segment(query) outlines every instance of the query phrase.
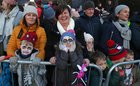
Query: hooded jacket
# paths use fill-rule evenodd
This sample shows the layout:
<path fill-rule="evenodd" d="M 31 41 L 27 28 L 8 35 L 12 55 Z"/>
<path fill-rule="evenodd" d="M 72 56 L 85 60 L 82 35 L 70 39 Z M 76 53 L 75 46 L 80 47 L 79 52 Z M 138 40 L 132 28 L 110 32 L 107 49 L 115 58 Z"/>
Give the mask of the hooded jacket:
<path fill-rule="evenodd" d="M 10 68 L 11 68 L 13 72 L 17 72 L 18 76 L 18 80 L 19 86 L 27 85 L 28 86 L 28 85 L 37 86 L 46 86 L 47 82 L 47 81 L 44 75 L 45 75 L 46 71 L 45 65 L 33 66 L 35 65 L 29 64 L 10 64 Z M 15 54 L 17 59 L 23 61 L 30 61 L 34 59 L 37 53 L 38 55 L 39 51 L 37 49 L 33 49 L 32 53 L 31 54 L 28 58 L 22 58 L 20 52 L 21 54 L 21 50 L 19 49 L 20 50 L 16 50 Z"/>
<path fill-rule="evenodd" d="M 23 23 L 23 20 L 21 20 L 20 23 L 20 25 L 14 28 L 14 30 L 10 38 L 7 48 L 7 55 L 10 55 L 15 56 L 15 51 L 20 48 L 20 44 L 21 42 L 20 38 L 23 37 L 27 31 L 30 32 L 31 32 L 35 31 L 37 35 L 37 39 L 38 38 L 36 42 L 35 41 L 35 46 L 34 47 L 39 50 L 39 52 L 36 57 L 38 57 L 42 59 L 43 61 L 45 58 L 45 50 L 44 49 L 46 44 L 46 40 L 47 40 L 45 32 L 43 28 L 38 25 L 39 26 L 34 25 L 30 27 L 26 27 Z M 19 37 L 20 35 L 21 37 Z"/>

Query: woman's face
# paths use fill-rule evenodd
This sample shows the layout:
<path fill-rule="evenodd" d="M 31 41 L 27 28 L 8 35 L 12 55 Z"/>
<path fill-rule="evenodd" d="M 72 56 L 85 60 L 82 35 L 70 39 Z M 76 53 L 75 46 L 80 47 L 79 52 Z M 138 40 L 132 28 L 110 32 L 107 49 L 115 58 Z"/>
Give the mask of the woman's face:
<path fill-rule="evenodd" d="M 70 14 L 68 10 L 69 9 L 65 9 L 58 17 L 58 21 L 62 24 L 67 23 L 69 23 L 70 19 Z"/>
<path fill-rule="evenodd" d="M 10 6 L 3 0 L 2 2 L 2 6 L 1 7 L 5 10 L 10 9 L 8 7 Z"/>
<path fill-rule="evenodd" d="M 128 21 L 129 15 L 129 8 L 127 7 L 123 9 L 117 14 L 117 16 L 119 19 L 124 21 Z"/>
<path fill-rule="evenodd" d="M 25 19 L 26 21 L 28 26 L 31 26 L 35 24 L 36 22 L 37 17 L 36 14 L 32 13 L 28 13 L 25 15 Z"/>

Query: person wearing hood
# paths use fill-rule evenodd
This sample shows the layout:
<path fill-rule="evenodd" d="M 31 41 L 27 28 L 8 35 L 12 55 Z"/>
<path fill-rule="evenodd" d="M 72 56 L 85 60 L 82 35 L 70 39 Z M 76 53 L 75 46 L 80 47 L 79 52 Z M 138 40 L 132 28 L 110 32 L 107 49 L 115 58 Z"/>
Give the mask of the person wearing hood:
<path fill-rule="evenodd" d="M 74 79 L 76 78 L 74 74 L 72 74 L 73 72 L 78 71 L 77 65 L 82 65 L 83 61 L 83 55 L 82 48 L 76 40 L 75 35 L 75 33 L 70 31 L 66 31 L 68 32 L 65 32 L 61 35 L 59 43 L 56 47 L 56 78 L 57 76 L 56 82 L 56 86 L 64 86 L 68 85 L 73 86 L 77 85 L 78 86 L 82 86 L 79 84 L 83 84 L 79 82 L 76 82 L 76 84 L 71 84 Z M 69 68 L 70 71 L 68 73 L 67 69 Z M 68 67 L 68 66 L 66 65 L 70 64 L 72 65 Z"/>

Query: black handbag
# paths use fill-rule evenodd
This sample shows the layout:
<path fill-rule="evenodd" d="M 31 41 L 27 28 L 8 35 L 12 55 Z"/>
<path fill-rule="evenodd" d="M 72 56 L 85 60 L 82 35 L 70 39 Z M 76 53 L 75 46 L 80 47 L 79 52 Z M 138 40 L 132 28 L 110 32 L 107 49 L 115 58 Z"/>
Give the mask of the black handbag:
<path fill-rule="evenodd" d="M 0 56 L 4 55 L 4 51 L 3 42 L 4 41 L 0 42 Z"/>

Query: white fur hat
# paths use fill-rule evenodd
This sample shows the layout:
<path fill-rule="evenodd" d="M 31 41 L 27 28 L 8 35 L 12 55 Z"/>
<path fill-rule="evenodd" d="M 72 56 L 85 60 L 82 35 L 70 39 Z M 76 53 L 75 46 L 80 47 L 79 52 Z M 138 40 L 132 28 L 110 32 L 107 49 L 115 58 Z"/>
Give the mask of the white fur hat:
<path fill-rule="evenodd" d="M 84 32 L 84 38 L 86 42 L 89 41 L 94 41 L 94 38 L 88 33 Z"/>

